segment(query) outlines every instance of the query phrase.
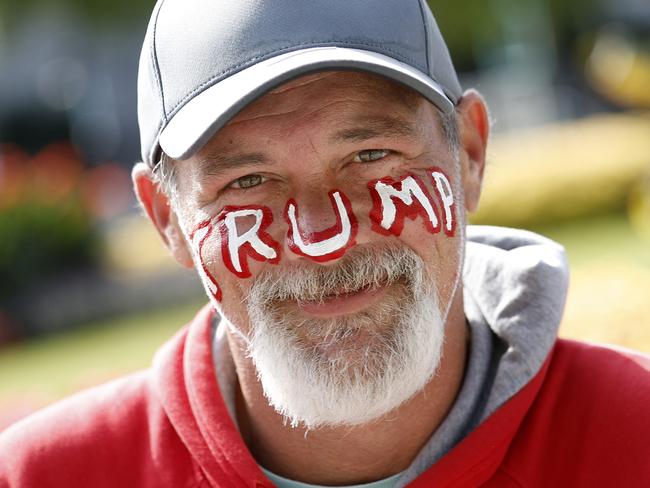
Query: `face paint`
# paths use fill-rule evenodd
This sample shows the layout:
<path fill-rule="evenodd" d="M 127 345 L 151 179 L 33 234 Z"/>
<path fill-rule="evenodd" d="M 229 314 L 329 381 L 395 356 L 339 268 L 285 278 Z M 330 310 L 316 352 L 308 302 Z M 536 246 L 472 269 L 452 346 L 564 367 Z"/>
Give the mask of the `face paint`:
<path fill-rule="evenodd" d="M 434 181 L 436 190 L 444 208 L 444 230 L 447 235 L 451 237 L 454 236 L 456 224 L 454 212 L 455 205 L 452 187 L 449 180 L 445 174 L 441 169 L 436 167 L 431 169 L 431 175 Z"/>
<path fill-rule="evenodd" d="M 275 265 L 279 260 L 280 256 L 280 245 L 270 237 L 266 230 L 273 221 L 271 210 L 267 207 L 258 206 L 234 207 L 224 207 L 217 219 L 221 236 L 222 255 L 225 264 L 231 272 L 241 278 L 246 278 L 251 276 L 246 257 L 248 256 L 259 261 L 267 261 Z M 237 219 L 254 217 L 255 223 L 246 231 L 241 234 L 238 234 Z"/>
<path fill-rule="evenodd" d="M 440 225 L 436 210 L 431 198 L 425 187 L 415 175 L 408 175 L 395 182 L 389 177 L 371 181 L 368 185 L 373 203 L 373 207 L 369 215 L 373 230 L 384 235 L 392 234 L 398 236 L 402 233 L 405 218 L 415 219 L 418 215 L 422 217 L 426 228 L 432 233 L 439 233 Z"/>
<path fill-rule="evenodd" d="M 295 200 L 289 200 L 285 210 L 285 218 L 289 226 L 287 237 L 289 247 L 294 253 L 311 259 L 317 262 L 323 262 L 339 258 L 351 247 L 356 244 L 355 239 L 358 229 L 358 224 L 349 200 L 341 191 L 331 190 L 329 195 L 336 217 L 336 225 L 324 230 L 315 232 L 303 232 L 298 225 L 298 210 Z"/>
<path fill-rule="evenodd" d="M 225 265 L 232 273 L 241 278 L 247 278 L 251 276 L 247 261 L 249 257 L 261 262 L 278 263 L 280 259 L 280 244 L 266 232 L 273 221 L 273 215 L 269 207 L 252 205 L 238 207 L 226 205 L 215 219 L 202 221 L 190 237 L 201 265 L 199 270 L 205 277 L 210 291 L 217 301 L 221 301 L 222 295 L 221 290 L 206 265 L 202 255 L 205 241 L 213 235 L 213 221 L 218 226 L 221 243 L 222 257 Z M 373 204 L 369 217 L 374 231 L 383 235 L 401 236 L 405 218 L 414 219 L 420 216 L 429 233 L 438 233 L 442 226 L 436 205 L 425 185 L 417 176 L 410 174 L 395 181 L 390 176 L 374 180 L 367 184 Z M 341 190 L 331 190 L 329 194 L 337 223 L 324 231 L 301 230 L 298 224 L 299 218 L 297 204 L 293 198 L 287 202 L 284 214 L 288 226 L 287 243 L 292 252 L 318 262 L 324 262 L 340 258 L 349 249 L 356 244 L 356 236 L 358 232 L 358 223 L 349 200 Z M 438 166 L 427 170 L 431 177 L 435 193 L 444 211 L 442 225 L 446 235 L 453 237 L 455 232 L 455 204 L 452 186 L 444 172 Z M 254 223 L 240 235 L 238 228 L 238 219 L 254 219 Z"/>
<path fill-rule="evenodd" d="M 195 247 L 195 252 L 200 264 L 199 273 L 202 273 L 207 281 L 207 286 L 211 295 L 215 298 L 216 301 L 220 302 L 222 298 L 222 292 L 215 279 L 205 264 L 202 253 L 205 242 L 211 235 L 213 231 L 212 221 L 209 219 L 201 222 L 197 227 L 190 235 L 190 240 Z"/>

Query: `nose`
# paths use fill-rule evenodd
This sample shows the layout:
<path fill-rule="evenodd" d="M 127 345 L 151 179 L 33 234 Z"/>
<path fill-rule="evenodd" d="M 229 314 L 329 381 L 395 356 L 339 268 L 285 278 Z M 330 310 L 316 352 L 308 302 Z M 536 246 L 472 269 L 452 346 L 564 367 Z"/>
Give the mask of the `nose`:
<path fill-rule="evenodd" d="M 342 190 L 335 189 L 326 191 L 321 184 L 317 187 L 307 185 L 293 198 L 288 201 L 284 213 L 285 220 L 289 228 L 285 244 L 288 259 L 301 257 L 322 263 L 338 259 L 354 244 L 358 230 L 358 222 L 349 199 Z"/>

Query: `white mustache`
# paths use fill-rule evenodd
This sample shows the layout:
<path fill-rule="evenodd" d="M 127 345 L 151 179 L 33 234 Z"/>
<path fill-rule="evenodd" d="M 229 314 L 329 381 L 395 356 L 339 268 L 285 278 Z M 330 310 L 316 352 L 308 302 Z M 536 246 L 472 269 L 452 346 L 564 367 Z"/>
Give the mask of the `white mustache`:
<path fill-rule="evenodd" d="M 265 304 L 284 301 L 311 302 L 322 302 L 331 296 L 356 292 L 363 289 L 374 289 L 400 282 L 409 285 L 420 285 L 422 281 L 423 260 L 408 246 L 393 244 L 358 246 L 351 250 L 336 264 L 327 266 L 317 265 L 310 263 L 296 264 L 289 267 L 271 268 L 264 271 L 255 279 L 248 295 L 249 303 Z"/>

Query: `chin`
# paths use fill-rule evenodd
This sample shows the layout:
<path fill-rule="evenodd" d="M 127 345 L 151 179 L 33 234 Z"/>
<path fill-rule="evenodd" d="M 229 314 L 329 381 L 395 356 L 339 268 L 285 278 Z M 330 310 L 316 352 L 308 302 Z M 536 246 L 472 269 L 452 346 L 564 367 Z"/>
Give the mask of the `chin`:
<path fill-rule="evenodd" d="M 258 375 L 269 403 L 295 427 L 301 426 L 310 429 L 321 427 L 361 425 L 375 420 L 389 413 L 414 396 L 429 382 L 439 365 L 444 333 L 444 324 L 434 292 L 407 300 L 402 293 L 398 293 L 381 303 L 359 313 L 325 319 L 316 319 L 296 313 L 266 313 L 251 317 L 254 331 L 248 352 L 256 366 Z"/>

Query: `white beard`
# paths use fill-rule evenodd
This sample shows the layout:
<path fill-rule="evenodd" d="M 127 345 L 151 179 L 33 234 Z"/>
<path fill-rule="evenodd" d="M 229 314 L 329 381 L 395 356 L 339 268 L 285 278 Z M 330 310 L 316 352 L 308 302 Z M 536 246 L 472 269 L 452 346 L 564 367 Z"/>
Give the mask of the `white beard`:
<path fill-rule="evenodd" d="M 441 359 L 445 317 L 441 313 L 435 288 L 424 280 L 424 262 L 407 247 L 363 247 L 359 245 L 334 266 L 297 266 L 288 271 L 276 270 L 262 274 L 255 281 L 248 298 L 248 308 L 252 330 L 247 354 L 254 362 L 265 394 L 270 404 L 294 426 L 303 425 L 308 429 L 324 426 L 357 425 L 369 422 L 390 412 L 412 397 L 426 385 L 437 369 Z M 393 284 L 382 302 L 356 314 L 328 319 L 317 319 L 300 312 L 292 300 L 321 300 L 333 293 L 382 286 L 388 283 Z"/>

